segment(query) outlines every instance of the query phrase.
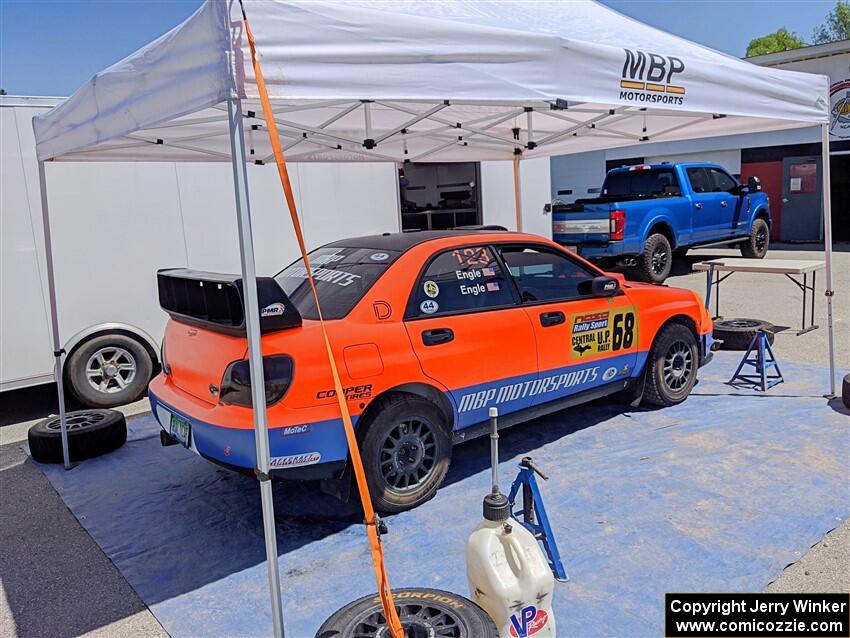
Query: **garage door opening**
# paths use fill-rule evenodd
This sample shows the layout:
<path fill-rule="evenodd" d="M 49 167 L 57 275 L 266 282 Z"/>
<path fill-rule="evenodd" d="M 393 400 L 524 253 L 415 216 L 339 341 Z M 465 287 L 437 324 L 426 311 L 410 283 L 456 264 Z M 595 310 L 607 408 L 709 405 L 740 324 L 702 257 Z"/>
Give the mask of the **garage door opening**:
<path fill-rule="evenodd" d="M 407 163 L 399 166 L 399 184 L 401 219 L 402 231 L 421 230 L 445 230 L 465 226 L 482 224 L 479 162 L 461 163 Z"/>
<path fill-rule="evenodd" d="M 850 154 L 833 154 L 830 159 L 832 210 L 832 217 L 833 239 L 837 241 L 846 242 L 850 241 Z"/>

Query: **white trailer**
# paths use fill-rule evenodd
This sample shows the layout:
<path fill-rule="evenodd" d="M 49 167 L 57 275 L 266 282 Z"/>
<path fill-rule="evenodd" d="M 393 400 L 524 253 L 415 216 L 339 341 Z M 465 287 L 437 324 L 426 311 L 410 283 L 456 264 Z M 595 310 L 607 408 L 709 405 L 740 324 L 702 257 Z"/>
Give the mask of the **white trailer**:
<path fill-rule="evenodd" d="M 159 342 L 167 317 L 158 306 L 155 270 L 179 266 L 222 272 L 240 272 L 231 163 L 113 162 L 48 162 L 50 208 L 61 342 L 67 354 L 65 367 L 68 386 L 84 404 L 106 408 L 140 397 L 159 358 Z M 53 362 L 38 174 L 31 117 L 57 104 L 62 98 L 2 96 L 0 104 L 0 392 L 53 381 Z M 309 248 L 345 237 L 400 231 L 398 167 L 387 163 L 297 163 L 289 167 Z M 272 276 L 299 255 L 274 165 L 250 167 L 249 178 L 258 273 Z M 512 163 L 508 162 L 481 162 L 480 170 L 483 223 L 515 227 Z M 549 159 L 544 158 L 521 163 L 523 230 L 550 236 L 550 221 L 541 211 L 549 199 Z"/>

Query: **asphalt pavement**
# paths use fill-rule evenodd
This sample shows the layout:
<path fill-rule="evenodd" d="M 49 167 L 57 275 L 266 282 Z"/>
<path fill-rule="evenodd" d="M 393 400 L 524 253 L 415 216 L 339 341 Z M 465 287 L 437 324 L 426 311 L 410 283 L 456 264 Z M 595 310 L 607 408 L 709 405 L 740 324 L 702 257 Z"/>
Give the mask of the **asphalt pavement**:
<path fill-rule="evenodd" d="M 0 636 L 163 636 L 167 634 L 125 580 L 68 509 L 42 473 L 21 449 L 30 425 L 56 411 L 55 392 L 51 385 L 0 394 Z M 797 337 L 795 333 L 800 320 L 800 291 L 785 276 L 738 273 L 723 283 L 720 313 L 725 317 L 747 317 L 768 320 L 779 327 L 774 348 L 778 358 L 823 364 L 827 362 L 826 316 L 823 274 L 818 275 L 815 320 L 822 328 Z M 764 587 L 766 591 L 805 592 L 850 591 L 850 523 L 846 521 Z M 834 271 L 835 351 L 837 368 L 846 371 L 850 364 L 850 245 L 837 246 Z M 676 263 L 669 285 L 687 287 L 705 294 L 705 273 L 690 272 L 693 263 L 721 255 L 737 255 L 737 251 L 724 249 L 695 250 Z M 823 253 L 814 246 L 774 246 L 767 258 L 823 259 Z M 121 408 L 126 415 L 141 414 L 149 409 L 145 400 Z"/>

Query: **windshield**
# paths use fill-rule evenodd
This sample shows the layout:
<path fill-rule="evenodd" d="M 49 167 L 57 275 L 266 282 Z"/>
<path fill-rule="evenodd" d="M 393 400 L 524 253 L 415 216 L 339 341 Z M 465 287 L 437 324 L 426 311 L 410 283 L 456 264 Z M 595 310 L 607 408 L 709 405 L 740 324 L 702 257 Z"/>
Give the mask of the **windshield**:
<path fill-rule="evenodd" d="M 317 291 L 325 319 L 339 319 L 347 315 L 368 290 L 396 259 L 401 254 L 397 251 L 364 248 L 324 247 L 312 251 L 309 256 Z M 275 276 L 277 282 L 305 319 L 318 320 L 318 314 L 303 261 L 299 259 Z"/>
<path fill-rule="evenodd" d="M 672 168 L 657 169 L 631 170 L 608 173 L 605 180 L 602 195 L 609 197 L 644 197 L 649 198 L 653 197 L 680 196 L 680 191 L 678 181 Z"/>

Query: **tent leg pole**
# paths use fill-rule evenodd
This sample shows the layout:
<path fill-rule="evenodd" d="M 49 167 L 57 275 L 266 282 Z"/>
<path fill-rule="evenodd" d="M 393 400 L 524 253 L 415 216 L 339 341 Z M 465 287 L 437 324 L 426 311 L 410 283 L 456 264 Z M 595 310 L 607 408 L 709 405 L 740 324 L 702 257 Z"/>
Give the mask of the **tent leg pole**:
<path fill-rule="evenodd" d="M 248 192 L 246 160 L 244 145 L 243 119 L 240 99 L 230 97 L 227 102 L 228 108 L 229 131 L 237 214 L 243 287 L 245 298 L 245 317 L 247 332 L 250 378 L 251 379 L 256 451 L 257 474 L 260 490 L 274 636 L 283 638 L 284 634 L 272 486 L 269 476 L 270 466 L 270 454 L 267 421 L 255 263 Z"/>
<path fill-rule="evenodd" d="M 517 232 L 522 232 L 522 212 L 520 170 L 519 156 L 515 156 L 513 162 L 514 193 L 515 213 L 515 223 Z"/>
<path fill-rule="evenodd" d="M 824 396 L 830 399 L 835 398 L 836 394 L 834 337 L 833 312 L 833 300 L 832 249 L 831 188 L 829 135 L 829 125 L 824 123 L 821 127 L 822 155 L 823 201 L 823 220 L 826 268 L 826 288 L 825 293 L 827 304 L 827 322 L 829 357 L 829 365 L 830 385 L 829 394 Z"/>
<path fill-rule="evenodd" d="M 64 468 L 67 470 L 71 469 L 68 441 L 66 411 L 63 378 L 64 356 L 65 352 L 61 346 L 58 322 L 57 301 L 54 274 L 54 266 L 50 228 L 46 181 L 46 175 L 44 161 L 38 161 L 38 169 L 42 215 L 43 232 L 47 273 L 54 361 L 54 376 L 57 388 L 57 394 Z"/>

